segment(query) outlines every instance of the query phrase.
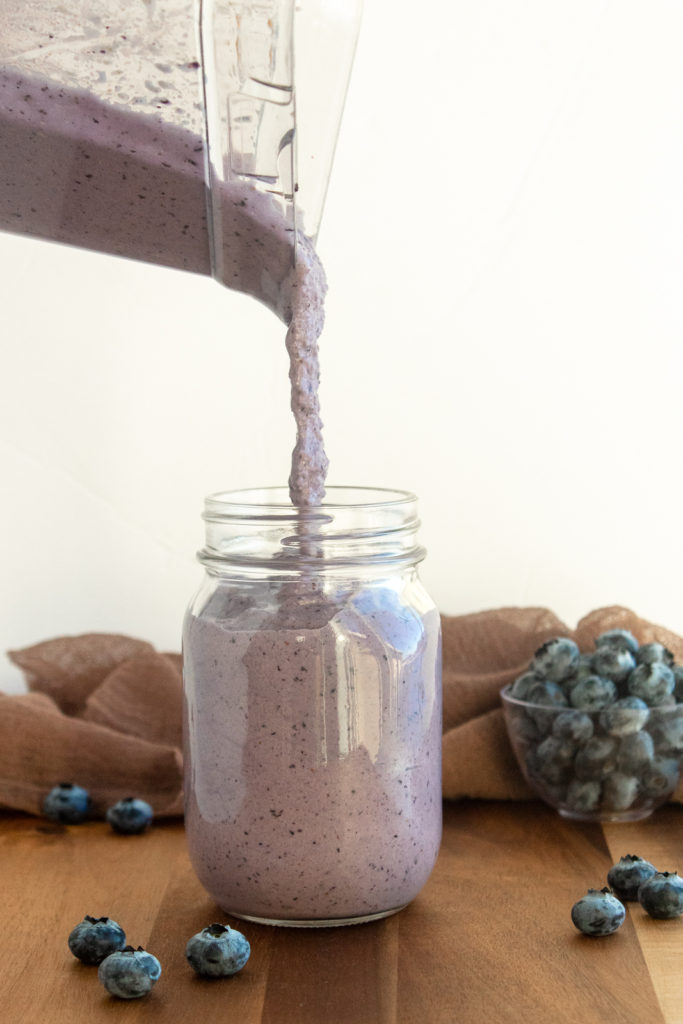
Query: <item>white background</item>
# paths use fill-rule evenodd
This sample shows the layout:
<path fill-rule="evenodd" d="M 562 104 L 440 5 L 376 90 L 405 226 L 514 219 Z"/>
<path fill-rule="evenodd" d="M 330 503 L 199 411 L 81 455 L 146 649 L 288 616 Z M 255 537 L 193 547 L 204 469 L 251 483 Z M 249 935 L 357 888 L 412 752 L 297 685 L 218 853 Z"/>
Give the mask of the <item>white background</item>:
<path fill-rule="evenodd" d="M 593 607 L 619 602 L 675 630 L 683 631 L 683 566 L 681 480 L 683 333 L 683 4 L 669 0 L 449 0 L 368 0 L 319 243 L 331 286 L 322 349 L 322 399 L 332 483 L 403 487 L 419 494 L 427 556 L 422 577 L 443 612 L 460 613 L 506 605 L 546 605 L 571 624 Z M 264 307 L 207 279 L 0 235 L 3 367 L 0 400 L 1 560 L 0 650 L 85 631 L 123 631 L 178 650 L 183 611 L 202 574 L 193 556 L 202 542 L 201 501 L 213 490 L 286 482 L 293 439 L 283 327 Z M 3 661 L 0 687 L 19 689 L 19 675 Z"/>

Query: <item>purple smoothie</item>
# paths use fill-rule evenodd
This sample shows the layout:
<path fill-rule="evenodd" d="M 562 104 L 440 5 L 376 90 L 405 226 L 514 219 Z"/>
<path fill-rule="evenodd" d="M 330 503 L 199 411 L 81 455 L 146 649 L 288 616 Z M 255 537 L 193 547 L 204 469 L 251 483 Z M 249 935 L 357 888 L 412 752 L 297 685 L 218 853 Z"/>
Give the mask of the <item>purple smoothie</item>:
<path fill-rule="evenodd" d="M 234 914 L 283 923 L 341 921 L 382 915 L 405 906 L 423 886 L 435 862 L 441 837 L 441 721 L 439 691 L 440 659 L 438 613 L 431 607 L 420 613 L 384 584 L 340 591 L 336 598 L 308 603 L 303 582 L 299 602 L 264 583 L 241 591 L 220 585 L 207 602 L 200 597 L 186 619 L 184 639 L 186 694 L 186 823 L 191 859 L 203 885 L 222 908 Z"/>

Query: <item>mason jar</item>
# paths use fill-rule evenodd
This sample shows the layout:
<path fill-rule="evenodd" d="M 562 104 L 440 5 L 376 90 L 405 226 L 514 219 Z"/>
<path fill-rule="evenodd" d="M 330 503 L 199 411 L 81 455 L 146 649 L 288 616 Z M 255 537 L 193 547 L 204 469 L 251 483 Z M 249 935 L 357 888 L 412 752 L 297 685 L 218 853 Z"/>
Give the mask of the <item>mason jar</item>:
<path fill-rule="evenodd" d="M 206 543 L 199 555 L 207 576 L 186 614 L 183 635 L 185 700 L 184 705 L 185 817 L 190 857 L 199 879 L 217 904 L 231 915 L 263 923 L 296 926 L 330 926 L 373 920 L 399 911 L 420 891 L 435 864 L 441 837 L 441 646 L 439 613 L 417 576 L 425 551 L 417 542 L 417 499 L 410 493 L 379 489 L 329 487 L 324 504 L 305 510 L 291 505 L 286 487 L 221 493 L 205 499 Z"/>

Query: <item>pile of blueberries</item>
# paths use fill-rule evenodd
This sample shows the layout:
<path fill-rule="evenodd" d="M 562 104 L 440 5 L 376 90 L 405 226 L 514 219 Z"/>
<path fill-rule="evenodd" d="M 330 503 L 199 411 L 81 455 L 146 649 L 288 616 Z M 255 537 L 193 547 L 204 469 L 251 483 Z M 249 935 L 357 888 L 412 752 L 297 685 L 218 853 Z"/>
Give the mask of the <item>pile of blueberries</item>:
<path fill-rule="evenodd" d="M 118 923 L 109 918 L 87 915 L 69 934 L 68 945 L 73 955 L 86 965 L 98 966 L 98 978 L 110 994 L 121 999 L 131 1000 L 147 995 L 161 975 L 161 964 L 156 957 L 142 948 L 126 945 L 125 933 Z M 214 923 L 193 936 L 186 945 L 186 959 L 195 972 L 204 977 L 211 978 L 231 976 L 243 968 L 250 956 L 250 944 L 242 933 L 219 923 Z"/>
<path fill-rule="evenodd" d="M 505 706 L 511 741 L 529 783 L 548 802 L 575 815 L 616 815 L 650 808 L 668 798 L 678 783 L 680 758 L 683 753 L 683 666 L 675 665 L 672 653 L 659 642 L 640 644 L 628 630 L 614 629 L 597 636 L 594 652 L 582 654 L 574 641 L 563 636 L 549 640 L 536 651 L 527 671 L 516 679 L 506 693 L 520 703 Z"/>
<path fill-rule="evenodd" d="M 60 824 L 80 824 L 88 818 L 91 808 L 91 800 L 89 792 L 85 788 L 70 782 L 62 782 L 52 788 L 43 801 L 42 810 L 45 817 Z M 123 798 L 106 810 L 106 819 L 114 831 L 123 835 L 137 835 L 145 831 L 153 821 L 153 808 L 145 801 L 132 796 Z"/>
<path fill-rule="evenodd" d="M 625 903 L 629 901 L 637 901 L 650 916 L 657 919 L 673 919 L 683 915 L 683 879 L 675 872 L 660 872 L 648 861 L 636 855 L 625 855 L 610 870 L 607 876 L 608 886 L 601 890 L 589 889 L 587 894 L 572 907 L 571 918 L 576 928 L 584 934 L 592 936 L 604 936 L 614 933 L 623 923 L 626 914 Z"/>

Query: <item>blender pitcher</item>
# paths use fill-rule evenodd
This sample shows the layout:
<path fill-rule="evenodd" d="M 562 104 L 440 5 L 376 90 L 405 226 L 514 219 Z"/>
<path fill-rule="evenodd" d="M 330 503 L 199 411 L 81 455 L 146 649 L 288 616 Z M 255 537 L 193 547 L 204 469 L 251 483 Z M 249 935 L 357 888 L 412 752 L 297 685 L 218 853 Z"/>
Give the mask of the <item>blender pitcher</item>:
<path fill-rule="evenodd" d="M 282 250 L 268 254 L 273 277 L 284 276 L 291 264 L 299 231 L 313 238 L 317 233 L 359 25 L 361 0 L 274 0 L 69 0 L 4 0 L 0 9 L 0 230 L 215 276 L 227 286 L 247 291 L 270 304 L 278 281 L 258 280 L 249 251 L 249 218 L 253 211 L 278 227 L 267 238 Z"/>

